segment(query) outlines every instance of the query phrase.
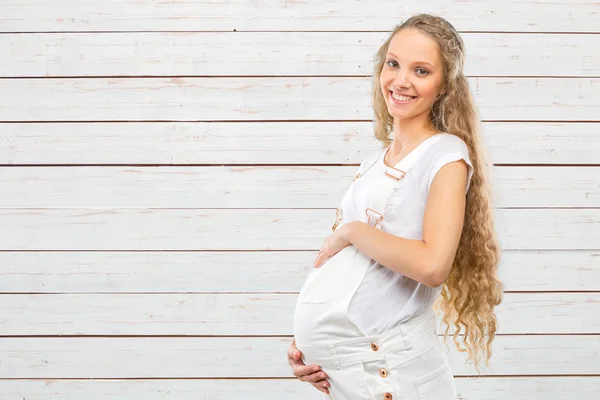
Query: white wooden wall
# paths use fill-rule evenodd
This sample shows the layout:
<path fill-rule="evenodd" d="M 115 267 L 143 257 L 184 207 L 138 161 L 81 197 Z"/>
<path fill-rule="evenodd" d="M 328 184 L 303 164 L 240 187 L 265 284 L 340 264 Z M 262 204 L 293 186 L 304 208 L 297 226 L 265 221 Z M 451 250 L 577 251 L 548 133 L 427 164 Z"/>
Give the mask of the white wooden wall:
<path fill-rule="evenodd" d="M 525 2 L 516 0 L 444 1 L 325 0 L 297 1 L 0 0 L 0 399 L 38 400 L 199 399 L 301 400 L 319 397 L 315 389 L 292 378 L 285 353 L 291 340 L 294 300 L 324 238 L 329 234 L 336 208 L 359 162 L 379 146 L 371 136 L 370 80 L 372 55 L 391 27 L 415 12 L 434 12 L 449 19 L 463 35 L 468 50 L 467 73 L 484 121 L 484 134 L 495 168 L 495 210 L 503 251 L 500 273 L 507 287 L 491 367 L 480 378 L 456 350 L 451 354 L 461 400 L 598 400 L 600 389 L 600 23 L 597 0 Z"/>

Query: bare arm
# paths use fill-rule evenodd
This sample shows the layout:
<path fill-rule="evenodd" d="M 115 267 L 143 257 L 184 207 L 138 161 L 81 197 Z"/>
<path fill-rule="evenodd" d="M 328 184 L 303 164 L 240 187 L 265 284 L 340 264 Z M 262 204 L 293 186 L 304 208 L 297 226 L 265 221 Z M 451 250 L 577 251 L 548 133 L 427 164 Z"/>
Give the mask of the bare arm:
<path fill-rule="evenodd" d="M 448 275 L 455 256 L 463 226 L 466 201 L 467 165 L 462 159 L 445 165 L 438 171 L 431 185 L 424 216 L 423 227 L 423 240 L 413 240 L 400 237 L 381 231 L 361 222 L 352 222 L 341 228 L 344 238 L 358 248 L 361 252 L 390 269 L 431 287 L 436 287 L 442 284 Z"/>

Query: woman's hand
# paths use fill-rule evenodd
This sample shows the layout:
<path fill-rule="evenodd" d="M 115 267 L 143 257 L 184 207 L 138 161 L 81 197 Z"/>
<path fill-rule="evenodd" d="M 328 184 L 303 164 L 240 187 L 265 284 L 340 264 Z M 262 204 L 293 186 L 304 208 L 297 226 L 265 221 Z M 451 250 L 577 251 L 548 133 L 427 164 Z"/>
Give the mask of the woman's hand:
<path fill-rule="evenodd" d="M 293 374 L 301 381 L 311 383 L 315 388 L 324 393 L 329 394 L 329 382 L 326 380 L 327 376 L 325 372 L 321 371 L 319 366 L 315 365 L 306 366 L 301 359 L 301 352 L 295 347 L 295 339 L 288 349 L 287 356 L 288 354 L 288 362 L 292 368 Z"/>
<path fill-rule="evenodd" d="M 318 255 L 313 265 L 314 268 L 318 268 L 326 261 L 334 255 L 343 249 L 351 244 L 347 239 L 347 233 L 348 229 L 350 229 L 352 222 L 348 224 L 343 225 L 327 238 L 325 242 L 319 251 Z"/>

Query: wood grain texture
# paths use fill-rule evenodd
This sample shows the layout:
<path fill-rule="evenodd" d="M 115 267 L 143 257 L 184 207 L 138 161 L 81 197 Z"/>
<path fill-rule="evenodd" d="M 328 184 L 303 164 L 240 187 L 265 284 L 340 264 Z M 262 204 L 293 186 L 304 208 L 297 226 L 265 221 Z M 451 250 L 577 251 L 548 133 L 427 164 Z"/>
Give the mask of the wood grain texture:
<path fill-rule="evenodd" d="M 5 252 L 0 255 L 0 292 L 5 293 L 233 293 L 237 292 L 254 293 L 298 293 L 317 255 L 317 251 L 217 252 L 53 252 L 18 252 Z M 600 291 L 600 251 L 575 251 L 546 250 L 542 251 L 502 251 L 498 272 L 506 291 Z"/>
<path fill-rule="evenodd" d="M 499 327 L 490 367 L 481 378 L 448 341 L 460 400 L 597 400 L 600 389 L 600 174 L 600 63 L 597 0 L 526 2 L 518 0 L 329 1 L 231 0 L 226 2 L 130 0 L 0 0 L 0 292 L 0 399 L 31 400 L 161 400 L 306 399 L 320 396 L 311 386 L 294 380 L 286 360 L 296 296 L 334 219 L 334 212 L 359 163 L 381 146 L 372 136 L 371 80 L 373 55 L 389 30 L 413 13 L 428 12 L 445 17 L 460 31 L 467 50 L 465 71 L 483 122 L 482 137 L 494 167 L 495 224 L 503 248 L 498 272 L 507 292 L 498 311 Z"/>
<path fill-rule="evenodd" d="M 3 189 L 3 194 L 0 198 L 0 207 L 7 208 L 200 208 L 278 208 L 283 205 L 287 208 L 336 208 L 350 185 L 357 170 L 355 166 L 340 167 L 330 166 L 199 167 L 50 167 L 46 168 L 32 167 L 8 168 L 0 174 L 0 185 Z M 520 207 L 541 208 L 564 207 L 600 207 L 600 189 L 598 167 L 496 167 L 493 172 L 495 194 L 493 206 L 499 208 Z"/>
<path fill-rule="evenodd" d="M 192 398 L 207 400 L 238 400 L 242 398 L 255 398 L 263 400 L 279 400 L 284 396 L 286 400 L 304 400 L 318 396 L 318 392 L 309 384 L 290 378 L 262 379 L 247 380 L 243 379 L 159 380 L 36 380 L 0 381 L 0 398 L 12 399 L 43 400 L 55 397 L 64 400 L 121 400 L 125 398 L 142 398 L 146 400 L 186 400 Z M 597 400 L 597 389 L 600 385 L 600 377 L 596 376 L 579 377 L 486 377 L 478 378 L 456 377 L 456 383 L 459 400 L 505 400 L 509 398 L 513 400 L 530 400 L 534 399 L 553 400 Z"/>
<path fill-rule="evenodd" d="M 140 336 L 171 335 L 234 336 L 257 335 L 263 336 L 278 335 L 293 335 L 293 317 L 297 299 L 297 294 L 59 294 L 16 294 L 12 295 L 4 294 L 0 310 L 4 318 L 0 323 L 1 335 L 16 336 L 55 335 L 133 335 Z M 509 293 L 504 295 L 503 303 L 496 309 L 499 325 L 498 334 L 600 334 L 600 293 Z M 439 320 L 440 334 L 446 328 Z"/>
<path fill-rule="evenodd" d="M 88 78 L 7 79 L 0 81 L 0 121 L 140 121 L 144 120 L 163 121 L 226 121 L 305 120 L 371 120 L 373 112 L 370 99 L 372 80 L 368 77 L 291 77 L 251 78 L 228 77 L 224 78 Z M 600 121 L 600 78 L 483 78 L 469 78 L 469 84 L 482 119 L 510 121 Z"/>
<path fill-rule="evenodd" d="M 0 77 L 113 76 L 240 76 L 279 76 L 283 75 L 302 76 L 371 75 L 373 71 L 373 56 L 388 34 L 383 32 L 248 32 L 241 35 L 235 32 L 205 32 L 185 33 L 163 32 L 132 32 L 130 33 L 10 34 L 0 35 L 0 52 L 12 55 L 0 60 Z M 600 35 L 498 33 L 493 35 L 485 32 L 463 34 L 468 60 L 464 72 L 466 76 L 527 76 L 538 77 L 545 76 L 588 77 L 600 76 L 600 57 L 595 50 L 600 47 Z"/>
<path fill-rule="evenodd" d="M 196 0 L 157 2 L 150 0 L 81 0 L 74 3 L 67 0 L 4 0 L 0 23 L 0 32 L 54 31 L 145 31 L 149 30 L 166 31 L 282 31 L 294 30 L 323 31 L 378 31 L 390 29 L 411 14 L 423 12 L 435 13 L 452 21 L 456 29 L 463 31 L 570 32 L 598 32 L 595 0 L 579 0 L 575 8 L 568 0 L 550 0 L 542 2 L 523 3 L 517 0 L 488 0 L 476 2 L 457 2 L 450 0 L 425 0 L 417 2 L 399 2 L 388 0 L 356 1 L 351 4 L 343 0 L 321 0 L 306 2 L 267 0 L 256 2 L 233 0 L 223 3 L 209 3 Z"/>
<path fill-rule="evenodd" d="M 235 337 L 231 338 L 215 337 L 162 337 L 158 338 L 142 337 L 120 338 L 69 337 L 65 338 L 0 338 L 0 358 L 3 362 L 0 378 L 113 378 L 238 378 L 293 377 L 286 354 L 292 338 L 268 337 Z M 482 370 L 482 375 L 508 376 L 521 375 L 600 375 L 600 365 L 597 361 L 597 352 L 600 347 L 600 335 L 569 336 L 520 336 L 498 336 L 492 345 L 494 357 L 488 368 Z M 452 340 L 448 337 L 449 355 L 455 376 L 478 376 L 477 372 L 471 364 L 466 364 L 466 355 L 455 350 Z"/>
<path fill-rule="evenodd" d="M 372 123 L 358 122 L 231 122 L 81 123 L 6 123 L 0 126 L 0 163 L 9 165 L 26 164 L 92 164 L 96 165 L 117 164 L 204 164 L 208 165 L 265 164 L 293 165 L 298 164 L 352 164 L 356 166 L 370 154 L 382 146 L 374 139 Z M 483 122 L 482 138 L 492 162 L 503 164 L 598 164 L 600 151 L 600 123 Z"/>
<path fill-rule="evenodd" d="M 0 250 L 317 250 L 331 233 L 331 227 L 335 219 L 335 210 L 312 209 L 86 209 L 0 209 Z M 496 209 L 494 213 L 495 223 L 501 247 L 506 250 L 600 250 L 600 209 Z"/>

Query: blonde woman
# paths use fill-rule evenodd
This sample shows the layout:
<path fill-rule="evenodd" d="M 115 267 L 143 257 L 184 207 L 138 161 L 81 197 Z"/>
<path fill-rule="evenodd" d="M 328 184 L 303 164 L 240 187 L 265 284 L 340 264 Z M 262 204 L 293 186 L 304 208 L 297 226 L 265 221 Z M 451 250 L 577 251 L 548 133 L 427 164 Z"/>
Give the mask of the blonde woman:
<path fill-rule="evenodd" d="M 447 351 L 437 334 L 434 308 L 441 312 L 446 327 L 444 339 L 453 328 L 455 346 L 468 352 L 468 358 L 478 367 L 483 359 L 488 364 L 497 326 L 494 309 L 502 300 L 502 285 L 496 275 L 499 252 L 490 203 L 489 169 L 479 131 L 479 119 L 463 70 L 465 51 L 462 39 L 450 23 L 436 16 L 421 14 L 410 18 L 393 30 L 376 54 L 373 85 L 374 130 L 383 147 L 363 161 L 338 210 L 338 219 L 316 258 L 314 266 L 299 295 L 294 317 L 294 340 L 288 351 L 288 360 L 296 377 L 311 384 L 334 400 L 367 399 L 394 400 L 456 400 L 456 390 Z"/>

